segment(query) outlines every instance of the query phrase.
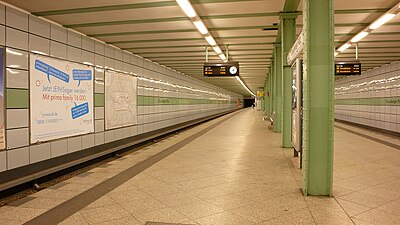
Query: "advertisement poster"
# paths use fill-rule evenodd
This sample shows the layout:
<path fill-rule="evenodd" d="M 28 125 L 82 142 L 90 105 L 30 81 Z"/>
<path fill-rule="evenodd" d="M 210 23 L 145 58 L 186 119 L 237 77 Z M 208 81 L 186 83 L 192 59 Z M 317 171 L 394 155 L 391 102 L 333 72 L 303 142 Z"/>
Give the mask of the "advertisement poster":
<path fill-rule="evenodd" d="M 133 76 L 127 74 L 119 73 L 111 71 L 106 71 L 105 74 L 105 119 L 106 123 L 105 125 L 106 129 L 110 129 L 115 128 L 137 124 L 137 78 Z"/>
<path fill-rule="evenodd" d="M 5 149 L 5 135 L 4 116 L 4 79 L 5 73 L 4 68 L 4 57 L 5 51 L 4 53 L 4 48 L 0 48 L 0 150 L 3 149 Z"/>
<path fill-rule="evenodd" d="M 45 141 L 94 132 L 93 111 L 93 67 L 81 64 L 69 62 L 48 57 L 30 54 L 30 98 L 31 120 L 31 143 Z"/>

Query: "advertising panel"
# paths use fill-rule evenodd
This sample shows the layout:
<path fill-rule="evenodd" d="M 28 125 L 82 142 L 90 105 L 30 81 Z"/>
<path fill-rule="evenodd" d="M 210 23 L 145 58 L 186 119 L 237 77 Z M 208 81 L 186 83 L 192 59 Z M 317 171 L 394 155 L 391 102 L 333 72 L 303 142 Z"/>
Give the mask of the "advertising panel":
<path fill-rule="evenodd" d="M 4 121 L 5 115 L 4 117 L 5 112 L 4 101 L 4 73 L 5 75 L 4 66 L 4 57 L 5 51 L 4 53 L 4 48 L 0 48 L 0 150 L 3 149 L 5 149 L 5 130 Z"/>
<path fill-rule="evenodd" d="M 106 70 L 105 75 L 105 119 L 106 123 L 105 125 L 106 129 L 111 129 L 120 127 L 129 126 L 137 124 L 137 77 L 126 74 Z"/>
<path fill-rule="evenodd" d="M 31 143 L 39 142 L 94 132 L 93 111 L 93 67 L 81 64 L 56 59 L 48 57 L 30 54 L 30 99 L 31 121 Z"/>

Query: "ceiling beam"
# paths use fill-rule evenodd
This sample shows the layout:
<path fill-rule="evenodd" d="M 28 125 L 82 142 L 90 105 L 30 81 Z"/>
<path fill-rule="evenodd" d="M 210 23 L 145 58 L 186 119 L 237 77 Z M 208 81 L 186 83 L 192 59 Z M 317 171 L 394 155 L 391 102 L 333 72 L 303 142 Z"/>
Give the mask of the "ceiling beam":
<path fill-rule="evenodd" d="M 65 27 L 70 28 L 92 27 L 99 26 L 127 25 L 149 23 L 170 22 L 189 21 L 191 20 L 187 17 L 172 17 L 168 18 L 145 19 L 135 20 L 129 20 L 113 21 L 109 21 L 89 23 L 66 24 Z M 230 19 L 245 18 L 264 17 L 279 16 L 279 12 L 270 12 L 266 13 L 257 13 L 235 14 L 226 14 L 218 15 L 204 16 L 200 16 L 201 20 L 220 19 Z"/>
<path fill-rule="evenodd" d="M 108 42 L 106 43 L 112 44 L 116 44 L 133 43 L 137 43 L 156 42 L 163 42 L 182 41 L 202 41 L 206 40 L 203 38 L 176 38 L 174 39 L 156 39 L 136 40 L 130 40 L 118 41 Z M 216 37 L 213 39 L 245 39 L 264 38 L 274 38 L 277 36 L 275 35 L 259 35 L 255 36 L 240 36 L 220 37 Z"/>
<path fill-rule="evenodd" d="M 37 16 L 51 16 L 58 15 L 75 14 L 86 13 L 97 12 L 112 11 L 121 10 L 138 9 L 149 8 L 160 7 L 175 6 L 177 5 L 176 1 L 161 1 L 157 2 L 151 2 L 139 3 L 127 4 L 113 5 L 103 6 L 89 7 L 77 8 L 57 10 L 53 10 L 37 12 L 31 13 Z M 255 1 L 253 0 L 191 0 L 191 4 L 202 4 L 221 3 L 238 2 Z M 260 1 L 262 0 L 257 0 Z"/>
<path fill-rule="evenodd" d="M 171 48 L 183 48 L 200 47 L 207 47 L 207 45 L 205 44 L 203 45 L 191 45 L 169 46 L 158 46 L 140 47 L 141 46 L 136 47 L 122 48 L 124 50 L 128 50 L 145 49 L 154 49 Z M 270 45 L 274 43 L 272 42 L 264 42 L 260 43 L 243 43 L 233 44 L 229 44 L 229 46 L 249 46 L 266 45 Z"/>
<path fill-rule="evenodd" d="M 147 56 L 146 58 L 150 59 L 154 59 L 171 58 L 200 58 L 205 59 L 205 53 L 204 55 L 200 55 L 182 56 Z M 251 56 L 272 56 L 272 54 L 231 54 L 230 52 L 229 57 L 234 57 Z M 207 57 L 212 58 L 214 58 L 219 59 L 218 55 L 210 55 Z"/>
<path fill-rule="evenodd" d="M 198 51 L 171 51 L 159 53 L 160 52 L 139 52 L 133 51 L 132 53 L 144 55 L 149 54 L 162 54 L 179 53 L 205 53 L 205 50 L 200 50 Z M 271 51 L 274 49 L 270 48 L 264 48 L 259 49 L 237 49 L 228 51 L 231 53 L 233 52 L 250 51 Z"/>
<path fill-rule="evenodd" d="M 119 36 L 134 35 L 151 34 L 174 33 L 196 32 L 197 34 L 197 29 L 178 29 L 176 30 L 158 30 L 144 31 L 126 32 L 106 33 L 102 33 L 88 34 L 88 36 L 93 37 L 102 37 Z M 264 26 L 245 26 L 229 27 L 213 28 L 209 28 L 210 31 L 216 31 L 237 30 L 251 30 L 249 29 L 261 30 L 265 28 L 278 28 L 278 26 L 270 25 L 266 25 Z M 334 27 L 346 27 L 363 26 L 367 26 L 370 24 L 368 23 L 339 23 L 334 25 L 336 26 Z M 385 24 L 387 25 L 392 26 L 399 26 L 400 22 L 394 22 L 390 23 Z M 279 40 L 280 40 L 279 32 L 279 30 L 276 36 L 278 41 Z M 299 28 L 302 28 L 302 24 L 295 25 Z"/>

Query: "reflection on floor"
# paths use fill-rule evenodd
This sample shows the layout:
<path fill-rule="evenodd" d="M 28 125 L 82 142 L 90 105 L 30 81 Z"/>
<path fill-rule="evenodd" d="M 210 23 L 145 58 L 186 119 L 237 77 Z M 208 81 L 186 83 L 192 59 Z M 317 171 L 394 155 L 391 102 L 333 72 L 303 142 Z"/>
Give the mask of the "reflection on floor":
<path fill-rule="evenodd" d="M 244 225 L 257 224 L 400 224 L 400 159 L 400 151 L 337 128 L 335 130 L 334 198 L 304 197 L 299 190 L 300 171 L 294 168 L 291 157 L 294 150 L 280 148 L 280 134 L 273 133 L 262 119 L 262 113 L 253 109 L 244 109 L 220 124 L 145 170 L 89 204 L 81 206 L 71 215 L 65 209 L 66 219 L 60 224 L 153 224 L 173 223 L 188 224 Z M 20 202 L 0 208 L 0 224 L 21 224 L 36 217 L 48 217 L 48 219 L 58 219 L 52 213 L 55 206 L 67 209 L 77 207 L 67 200 L 77 196 L 82 199 L 91 194 L 92 188 L 108 179 L 115 179 L 115 175 L 125 173 L 128 168 L 170 147 L 180 143 L 198 132 L 231 116 L 231 114 L 186 131 L 138 153 L 129 155 L 92 170 L 86 174 L 72 178 L 51 188 L 39 192 Z M 339 124 L 348 128 L 354 129 L 347 125 Z M 369 133 L 363 130 L 357 131 Z"/>

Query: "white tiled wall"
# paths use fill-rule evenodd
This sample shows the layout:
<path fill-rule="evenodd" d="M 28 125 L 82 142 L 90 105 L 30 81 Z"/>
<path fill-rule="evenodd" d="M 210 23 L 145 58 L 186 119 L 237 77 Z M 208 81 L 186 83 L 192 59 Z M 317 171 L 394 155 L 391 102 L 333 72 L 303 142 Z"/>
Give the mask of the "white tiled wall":
<path fill-rule="evenodd" d="M 6 88 L 24 91 L 29 91 L 29 69 L 28 62 L 29 52 L 40 52 L 56 58 L 82 63 L 89 63 L 105 68 L 110 68 L 136 74 L 140 78 L 138 84 L 138 95 L 184 98 L 196 98 L 203 99 L 218 98 L 235 99 L 243 97 L 217 87 L 187 76 L 155 63 L 72 31 L 0 4 L 0 46 L 6 47 Z M 0 172 L 56 157 L 61 157 L 66 154 L 87 149 L 99 145 L 166 127 L 180 123 L 230 110 L 236 108 L 236 103 L 226 104 L 175 105 L 138 106 L 138 125 L 105 131 L 104 124 L 104 107 L 95 107 L 95 133 L 62 139 L 39 144 L 29 144 L 29 108 L 8 108 L 6 114 L 6 141 L 7 149 L 0 152 Z M 95 94 L 104 94 L 104 69 L 97 69 L 95 73 L 96 84 L 95 89 Z"/>
<path fill-rule="evenodd" d="M 377 68 L 366 72 L 361 75 L 338 80 L 335 85 L 335 118 L 346 121 L 386 130 L 394 132 L 400 132 L 400 62 L 394 62 L 394 63 Z M 353 101 L 349 103 L 352 99 Z"/>

